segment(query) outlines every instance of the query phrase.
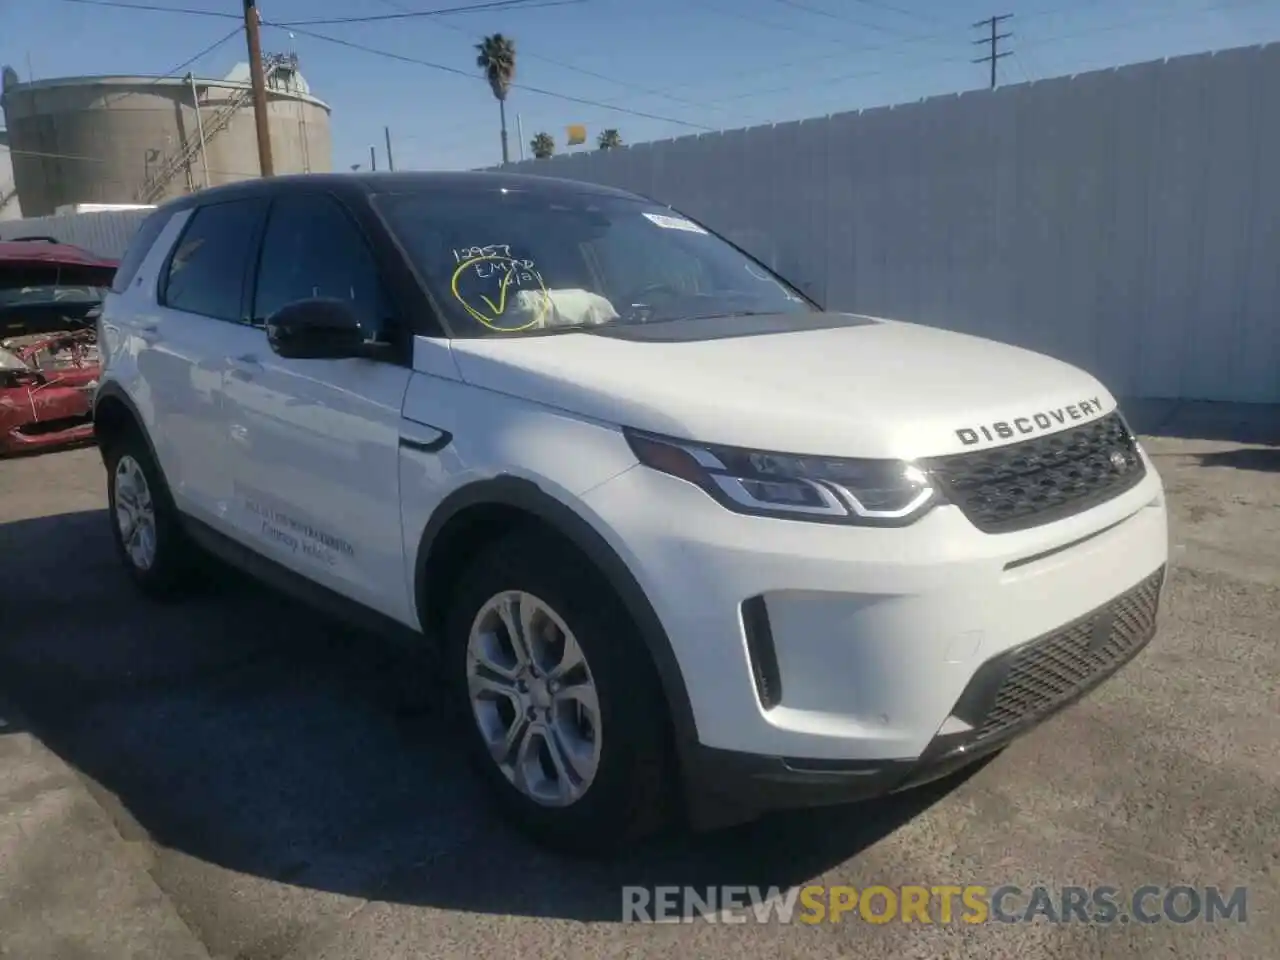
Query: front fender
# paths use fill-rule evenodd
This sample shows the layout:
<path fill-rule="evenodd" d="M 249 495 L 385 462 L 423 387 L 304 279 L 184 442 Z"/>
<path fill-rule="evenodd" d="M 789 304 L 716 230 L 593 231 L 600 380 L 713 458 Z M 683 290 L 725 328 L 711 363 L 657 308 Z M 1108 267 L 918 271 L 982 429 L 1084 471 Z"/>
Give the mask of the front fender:
<path fill-rule="evenodd" d="M 415 565 L 415 595 L 424 624 L 429 611 L 440 608 L 447 598 L 433 595 L 429 561 L 443 531 L 464 511 L 478 506 L 489 505 L 511 508 L 538 519 L 572 542 L 602 573 L 628 611 L 655 665 L 668 706 L 680 750 L 697 743 L 696 728 L 690 699 L 666 630 L 634 575 L 596 524 L 603 522 L 596 518 L 587 519 L 585 507 L 580 513 L 530 479 L 511 476 L 499 476 L 470 483 L 447 496 L 432 515 L 422 535 Z"/>

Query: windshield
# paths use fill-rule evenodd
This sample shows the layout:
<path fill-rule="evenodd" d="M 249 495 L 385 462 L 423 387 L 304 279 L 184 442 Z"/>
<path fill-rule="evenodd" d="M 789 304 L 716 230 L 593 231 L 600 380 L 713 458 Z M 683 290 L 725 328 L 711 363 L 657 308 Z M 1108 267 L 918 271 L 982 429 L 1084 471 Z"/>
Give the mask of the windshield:
<path fill-rule="evenodd" d="M 513 336 L 553 330 L 716 317 L 817 311 L 816 307 L 769 270 L 702 227 L 664 207 L 622 197 L 510 190 L 440 194 L 383 194 L 374 200 L 445 312 L 450 334 L 457 337 Z"/>

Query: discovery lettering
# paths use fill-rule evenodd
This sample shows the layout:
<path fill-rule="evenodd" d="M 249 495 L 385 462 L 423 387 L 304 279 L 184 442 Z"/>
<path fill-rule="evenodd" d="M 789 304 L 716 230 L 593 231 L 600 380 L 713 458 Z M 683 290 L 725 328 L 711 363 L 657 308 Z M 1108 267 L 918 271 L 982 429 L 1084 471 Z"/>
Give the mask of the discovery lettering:
<path fill-rule="evenodd" d="M 955 434 L 966 447 L 977 444 L 983 440 L 992 441 L 1029 435 L 1068 425 L 1072 422 L 1091 418 L 1102 412 L 1103 406 L 1099 398 L 1095 397 L 1062 407 L 1021 416 L 1010 420 L 996 421 L 988 424 L 956 429 Z"/>

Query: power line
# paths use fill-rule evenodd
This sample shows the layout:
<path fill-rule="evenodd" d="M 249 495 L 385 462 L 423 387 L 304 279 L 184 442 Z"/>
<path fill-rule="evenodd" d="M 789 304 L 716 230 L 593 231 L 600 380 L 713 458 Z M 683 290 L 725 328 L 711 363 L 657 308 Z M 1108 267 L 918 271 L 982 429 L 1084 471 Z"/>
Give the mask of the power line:
<path fill-rule="evenodd" d="M 73 3 L 83 5 L 151 12 L 168 13 L 222 19 L 243 20 L 242 15 L 215 11 L 132 2 L 125 0 L 59 0 L 59 2 Z"/>
<path fill-rule="evenodd" d="M 1029 20 L 1055 16 L 1065 13 L 1075 13 L 1081 8 L 1096 6 L 1105 2 L 1112 2 L 1112 0 L 1075 0 L 1064 6 L 1057 6 L 1018 14 L 1020 21 L 1024 23 Z"/>
<path fill-rule="evenodd" d="M 133 90 L 111 97 L 104 98 L 102 106 L 109 106 L 131 96 L 137 95 L 149 88 L 183 73 L 190 67 L 240 34 L 243 29 L 243 25 L 237 25 L 230 32 L 166 72 L 152 79 L 140 89 Z"/>
<path fill-rule="evenodd" d="M 773 2 L 788 8 L 810 14 L 823 17 L 834 21 L 848 24 L 892 35 L 899 35 L 896 30 L 877 24 L 854 19 L 842 14 L 837 14 L 794 0 L 773 0 Z"/>
<path fill-rule="evenodd" d="M 188 68 L 240 34 L 243 29 L 243 25 L 237 25 L 228 33 L 216 41 L 204 48 L 194 55 L 172 68 L 158 79 L 164 79 L 182 73 Z"/>
<path fill-rule="evenodd" d="M 421 11 L 405 11 L 395 14 L 355 16 L 311 19 L 281 23 L 280 26 L 303 25 L 331 25 L 427 18 L 455 14 L 496 10 L 545 7 L 587 2 L 587 0 L 490 0 L 482 3 Z M 241 15 L 200 9 L 134 2 L 127 0 L 57 0 L 61 2 L 118 9 L 240 20 L 244 19 Z"/>
<path fill-rule="evenodd" d="M 952 63 L 968 63 L 968 57 L 957 56 L 943 59 L 932 58 L 928 60 L 905 65 L 862 71 L 839 75 L 823 81 L 828 84 L 904 72 L 912 72 Z M 786 92 L 800 88 L 812 88 L 814 82 L 810 80 L 767 89 L 749 91 L 711 101 L 707 104 L 718 109 L 720 105 L 780 92 Z M 583 125 L 590 126 L 602 122 L 608 118 L 598 117 L 585 121 Z M 735 127 L 718 129 L 738 129 Z M 606 109 L 616 110 L 615 106 Z"/>
<path fill-rule="evenodd" d="M 845 44 L 844 39 L 833 36 L 829 32 L 819 32 L 801 27 L 797 27 L 794 23 L 783 23 L 761 18 L 741 10 L 720 7 L 702 0 L 693 0 L 698 7 L 719 15 L 755 25 L 774 32 L 783 31 L 807 38 L 821 40 L 828 43 Z"/>
<path fill-rule="evenodd" d="M 907 16 L 928 20 L 935 19 L 929 15 L 876 0 L 853 0 L 853 2 L 870 7 L 897 13 Z"/>
<path fill-rule="evenodd" d="M 946 34 L 910 37 L 898 45 L 882 44 L 847 47 L 841 53 L 776 64 L 772 66 L 734 73 L 715 78 L 715 82 L 724 82 L 746 77 L 755 77 L 837 59 L 848 60 L 853 53 L 887 51 L 916 42 L 946 39 Z M 840 75 L 818 81 L 823 84 L 894 73 L 904 69 L 913 71 L 943 64 L 966 61 L 962 56 L 941 59 L 933 58 L 923 62 Z M 815 81 L 807 79 L 775 87 L 752 90 L 704 102 L 700 105 L 720 109 L 720 105 L 770 94 L 814 86 Z M 662 88 L 663 93 L 703 86 L 706 81 L 693 81 Z M 606 101 L 600 105 L 611 112 L 624 110 L 614 101 Z M 588 124 L 598 122 L 592 119 Z"/>
<path fill-rule="evenodd" d="M 460 76 L 474 82 L 487 83 L 483 77 L 475 73 L 433 62 L 403 55 L 296 27 L 289 27 L 293 32 L 319 40 L 405 63 L 413 64 Z M 627 108 L 614 107 L 592 99 L 574 96 L 523 84 L 513 84 L 511 89 L 518 89 L 530 93 L 579 104 L 602 107 L 638 117 L 669 123 L 709 132 L 716 128 L 675 118 Z M 265 22 L 267 26 L 284 27 L 284 24 Z"/>
<path fill-rule="evenodd" d="M 278 24 L 281 26 L 304 25 L 333 25 L 417 19 L 465 13 L 519 9 L 526 9 L 582 3 L 588 0 L 487 0 L 481 3 L 420 11 L 404 11 L 394 14 L 354 16 L 302 20 Z M 243 20 L 243 15 L 216 11 L 138 2 L 130 0 L 57 0 L 60 2 L 99 7 L 137 11 L 175 14 L 222 19 Z"/>
<path fill-rule="evenodd" d="M 885 42 L 852 46 L 828 36 L 823 39 L 840 44 L 840 52 L 809 57 L 802 60 L 783 62 L 724 75 L 713 79 L 717 83 L 764 75 L 835 60 L 848 60 L 852 54 L 876 52 L 898 52 L 900 47 L 948 39 L 954 35 L 949 32 L 906 36 L 895 43 Z M 761 95 L 812 86 L 813 81 L 807 80 L 764 90 L 754 90 L 713 100 L 693 103 L 698 106 L 722 109 L 721 105 Z M 698 0 L 698 5 L 714 13 L 773 29 L 788 29 L 776 23 L 756 19 L 748 15 L 714 6 L 702 0 Z M 692 81 L 661 88 L 652 92 L 656 95 L 668 96 L 674 92 L 704 85 L 706 81 Z M 825 82 L 834 82 L 895 72 L 896 67 L 842 75 Z M 908 65 L 907 69 L 921 69 L 940 63 L 959 62 L 965 58 L 948 58 L 941 60 L 932 59 L 927 62 Z M 627 109 L 614 100 L 597 104 L 606 110 L 627 113 Z M 600 122 L 602 118 L 587 120 L 588 125 Z M 465 128 L 460 126 L 452 129 L 459 131 Z M 394 0 L 381 0 L 390 4 Z"/>
<path fill-rule="evenodd" d="M 852 54 L 875 52 L 898 52 L 900 47 L 952 38 L 954 34 L 950 30 L 945 33 L 936 33 L 903 37 L 896 43 L 881 42 L 851 46 L 842 41 L 834 41 L 841 47 L 838 52 L 764 66 L 758 65 L 750 69 L 711 78 L 712 82 L 721 83 L 744 78 L 757 78 L 761 76 L 835 60 L 848 60 Z M 774 29 L 782 28 L 778 24 L 761 20 L 710 5 L 703 0 L 698 5 L 714 13 Z M 661 96 L 671 99 L 674 92 L 705 86 L 706 80 L 684 82 L 644 92 L 650 95 Z M 678 101 L 701 107 L 720 109 L 719 104 L 734 101 L 757 95 L 761 90 L 711 101 L 689 101 L 682 98 Z M 619 105 L 616 99 L 597 104 L 608 111 L 627 113 L 627 109 Z M 811 80 L 765 91 L 766 93 L 813 85 Z M 471 122 L 450 127 L 444 135 L 469 129 Z M 892 72 L 892 68 L 854 76 L 872 75 Z M 931 61 L 927 64 L 910 65 L 914 70 L 938 62 Z M 394 0 L 380 0 L 388 5 L 399 6 Z M 617 79 L 610 77 L 609 81 L 621 84 Z M 590 119 L 588 125 L 596 123 L 598 119 Z M 825 40 L 833 41 L 828 35 Z"/>
<path fill-rule="evenodd" d="M 807 57 L 803 59 L 763 66 L 758 64 L 750 69 L 717 77 L 715 82 L 721 82 L 773 73 L 797 67 L 806 67 L 835 60 L 847 60 L 851 54 L 892 51 L 909 45 L 949 39 L 953 33 L 949 30 L 945 33 L 935 33 L 920 35 L 900 36 L 896 43 L 883 42 L 850 46 L 844 40 L 825 34 L 821 39 L 839 46 L 840 50 L 833 53 Z M 702 0 L 698 6 L 717 14 L 751 23 L 773 30 L 786 29 L 804 36 L 816 37 L 816 35 L 803 32 L 769 21 L 756 19 L 748 15 L 711 5 Z M 688 88 L 702 85 L 702 80 L 664 88 L 668 91 Z"/>
<path fill-rule="evenodd" d="M 949 31 L 945 33 L 930 33 L 903 37 L 896 43 L 882 43 L 848 46 L 843 41 L 827 36 L 828 41 L 840 44 L 841 50 L 834 53 L 807 57 L 803 59 L 765 65 L 757 65 L 750 69 L 712 78 L 712 82 L 720 83 L 748 77 L 758 77 L 799 67 L 807 67 L 835 60 L 848 60 L 851 54 L 895 51 L 908 45 L 948 40 L 953 34 Z M 1024 41 L 1023 46 L 1037 46 L 1102 33 L 1162 22 L 1184 16 L 1229 9 L 1236 10 L 1273 0 L 1222 0 L 1189 9 L 1170 10 L 1154 15 L 1077 31 Z M 786 29 L 779 24 L 753 18 L 747 15 L 710 5 L 703 0 L 693 0 L 702 8 L 718 14 L 774 29 Z M 1077 0 L 1072 4 L 1039 10 L 1031 14 L 1018 14 L 1020 21 L 1074 11 L 1079 6 L 1099 4 L 1107 0 Z M 705 85 L 709 81 L 699 80 L 660 88 L 665 92 L 690 89 Z M 774 90 L 789 90 L 813 82 L 806 82 Z"/>
<path fill-rule="evenodd" d="M 1034 82 L 1034 77 L 1023 57 L 1017 51 L 1013 51 L 1013 60 L 1018 66 L 1028 83 Z"/>
<path fill-rule="evenodd" d="M 1235 2 L 1219 2 L 1188 9 L 1156 15 L 1064 34 L 1058 34 L 1026 42 L 1025 46 L 1039 46 L 1095 34 L 1104 33 L 1166 21 L 1181 16 L 1198 14 L 1226 8 L 1238 9 L 1271 0 L 1235 0 Z M 941 65 L 971 62 L 969 57 L 955 56 L 923 61 L 880 69 L 854 72 L 824 79 L 817 82 L 827 85 L 875 76 L 918 71 Z M 751 90 L 710 101 L 711 106 L 804 88 L 812 88 L 816 82 L 809 79 L 770 88 Z M 752 71 L 752 76 L 835 58 L 829 55 Z M 850 48 L 841 56 L 846 59 L 849 53 L 865 50 L 878 50 L 889 49 L 883 45 L 860 48 Z M 687 89 L 701 85 L 701 81 L 664 88 L 669 91 Z M 740 73 L 717 78 L 716 82 L 735 79 Z M 942 39 L 941 35 L 915 38 L 919 40 Z M 609 110 L 619 109 L 614 103 L 605 103 L 605 108 Z M 587 124 L 598 122 L 594 119 Z"/>
<path fill-rule="evenodd" d="M 1024 46 L 1039 46 L 1080 37 L 1170 20 L 1172 15 L 1167 12 L 1159 15 L 1087 29 L 1066 34 L 1058 34 L 1024 42 Z M 825 78 L 817 83 L 829 85 L 847 80 L 922 69 L 937 65 L 966 62 L 969 58 L 954 56 L 868 71 L 862 71 Z M 716 104 L 814 86 L 816 81 L 804 80 L 782 86 L 747 91 L 711 101 Z M 1229 3 L 1220 2 L 1179 12 L 1183 14 L 1196 14 L 1229 7 L 1235 9 L 1272 1 L 1268 0 L 1237 0 Z M 867 49 L 886 49 L 879 47 Z"/>
<path fill-rule="evenodd" d="M 534 53 L 520 52 L 519 58 L 543 62 L 588 77 L 605 81 L 647 95 L 659 97 L 688 106 L 705 107 L 704 103 L 677 96 L 663 90 L 629 82 L 605 74 L 582 68 L 570 63 Z M 447 29 L 466 36 L 470 31 L 443 20 L 431 22 L 431 25 Z M 380 0 L 384 5 L 403 12 L 412 12 L 395 0 Z"/>
<path fill-rule="evenodd" d="M 973 24 L 973 28 L 990 27 L 990 36 L 972 42 L 976 44 L 989 44 L 989 52 L 986 56 L 973 60 L 974 63 L 990 63 L 990 88 L 995 89 L 997 82 L 997 61 L 1011 54 L 1007 52 L 998 52 L 998 44 L 1000 40 L 1010 38 L 1013 33 L 999 33 L 999 24 L 1012 18 L 1013 14 L 1006 14 L 993 16 Z"/>
<path fill-rule="evenodd" d="M 320 26 L 363 23 L 388 22 L 439 17 L 466 13 L 536 9 L 585 3 L 589 0 L 491 0 L 483 3 L 420 11 L 397 8 L 399 12 L 391 14 L 379 14 L 279 22 L 274 25 L 289 28 L 299 26 Z"/>

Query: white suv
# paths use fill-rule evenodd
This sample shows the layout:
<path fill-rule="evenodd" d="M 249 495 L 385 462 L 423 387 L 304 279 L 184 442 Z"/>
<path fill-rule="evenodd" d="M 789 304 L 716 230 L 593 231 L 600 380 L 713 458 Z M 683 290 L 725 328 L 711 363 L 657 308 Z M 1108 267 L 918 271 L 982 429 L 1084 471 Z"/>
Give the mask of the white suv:
<path fill-rule="evenodd" d="M 456 696 L 477 762 L 512 815 L 537 836 L 567 848 L 604 850 L 646 834 L 682 808 L 701 829 L 754 817 L 769 809 L 847 801 L 917 785 L 992 752 L 1111 675 L 1152 638 L 1167 564 L 1167 519 L 1160 480 L 1104 387 L 1079 369 L 1021 349 L 933 328 L 826 311 L 719 235 L 664 206 L 612 189 L 534 176 L 406 173 L 275 178 L 208 190 L 162 206 L 145 221 L 122 263 L 99 325 L 104 371 L 94 410 L 121 559 L 147 593 L 178 590 L 206 553 L 416 642 L 439 642 L 444 686 Z"/>

